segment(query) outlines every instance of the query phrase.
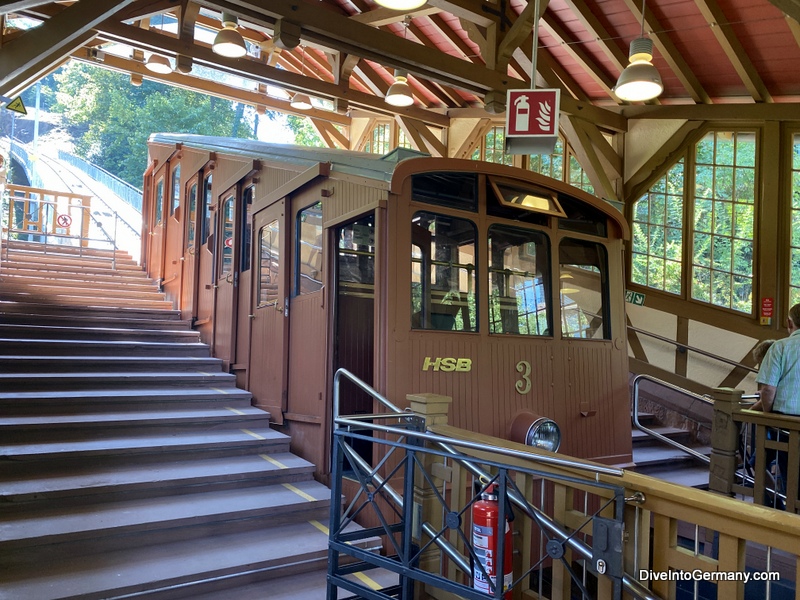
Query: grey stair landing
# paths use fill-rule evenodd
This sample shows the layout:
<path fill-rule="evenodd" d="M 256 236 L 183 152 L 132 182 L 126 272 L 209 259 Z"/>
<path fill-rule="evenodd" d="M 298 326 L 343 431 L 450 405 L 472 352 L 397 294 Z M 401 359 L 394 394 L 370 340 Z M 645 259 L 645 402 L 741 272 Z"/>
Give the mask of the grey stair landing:
<path fill-rule="evenodd" d="M 289 452 L 290 438 L 270 428 L 270 414 L 252 406 L 249 392 L 236 388 L 234 380 L 160 291 L 128 257 L 95 250 L 82 256 L 74 249 L 49 248 L 45 255 L 32 243 L 11 242 L 0 269 L 0 600 L 104 599 L 130 595 L 166 599 L 193 598 L 206 593 L 226 594 L 226 588 L 269 584 L 266 580 L 325 568 L 327 560 L 326 525 L 330 509 L 330 490 L 313 480 L 314 466 Z"/>
<path fill-rule="evenodd" d="M 709 480 L 709 466 L 681 450 L 665 443 L 632 426 L 633 456 L 633 470 L 653 477 L 689 487 L 707 489 Z M 639 413 L 639 421 L 643 426 L 706 456 L 710 456 L 711 448 L 694 442 L 689 431 L 683 429 L 661 425 L 652 414 Z"/>

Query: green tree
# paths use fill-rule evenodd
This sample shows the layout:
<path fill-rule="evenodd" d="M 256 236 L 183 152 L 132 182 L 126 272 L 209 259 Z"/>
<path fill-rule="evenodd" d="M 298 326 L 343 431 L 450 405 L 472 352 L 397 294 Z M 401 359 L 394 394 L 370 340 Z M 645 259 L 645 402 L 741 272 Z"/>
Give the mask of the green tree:
<path fill-rule="evenodd" d="M 231 136 L 237 115 L 234 105 L 229 101 L 146 80 L 138 87 L 130 85 L 128 76 L 100 68 L 71 61 L 68 66 L 55 76 L 58 86 L 56 111 L 60 109 L 77 138 L 76 147 L 77 153 L 134 185 L 141 185 L 141 178 L 147 163 L 147 139 L 154 132 L 187 133 L 220 136 Z M 253 138 L 252 127 L 238 126 L 237 130 L 239 137 Z"/>
<path fill-rule="evenodd" d="M 306 146 L 321 147 L 325 147 L 325 144 L 309 120 L 304 118 L 293 115 L 289 115 L 287 119 L 287 125 L 294 134 L 295 138 L 295 144 Z"/>

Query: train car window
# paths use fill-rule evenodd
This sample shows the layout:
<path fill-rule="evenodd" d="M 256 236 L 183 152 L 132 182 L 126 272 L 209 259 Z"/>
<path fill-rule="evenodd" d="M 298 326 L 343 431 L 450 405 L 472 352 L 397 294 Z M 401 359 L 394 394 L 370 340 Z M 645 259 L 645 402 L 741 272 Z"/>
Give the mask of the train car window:
<path fill-rule="evenodd" d="M 370 216 L 343 227 L 339 230 L 338 249 L 338 274 L 339 295 L 374 298 L 374 266 L 375 242 L 374 217 Z"/>
<path fill-rule="evenodd" d="M 563 239 L 559 248 L 559 258 L 560 270 L 559 274 L 562 338 L 611 339 L 610 322 L 608 311 L 608 272 L 607 253 L 605 247 L 599 243 L 574 239 Z"/>
<path fill-rule="evenodd" d="M 565 196 L 561 196 L 559 199 L 566 214 L 565 218 L 559 219 L 559 229 L 578 232 L 596 236 L 607 237 L 607 216 L 601 211 L 576 199 Z"/>
<path fill-rule="evenodd" d="M 494 225 L 489 228 L 489 276 L 490 280 L 489 317 L 490 333 L 541 336 L 551 335 L 550 253 L 548 237 L 544 233 L 506 226 Z"/>
<path fill-rule="evenodd" d="M 232 195 L 226 198 L 223 203 L 220 217 L 221 219 L 220 228 L 222 237 L 220 249 L 221 249 L 220 259 L 219 278 L 224 278 L 232 272 L 233 263 L 234 205 L 235 197 Z"/>
<path fill-rule="evenodd" d="M 421 211 L 414 214 L 412 220 L 412 276 L 411 280 L 412 328 L 416 329 L 477 332 L 477 317 L 476 248 L 477 232 L 474 223 L 470 220 Z"/>
<path fill-rule="evenodd" d="M 522 210 L 564 217 L 567 216 L 554 193 L 531 186 L 516 184 L 489 177 L 490 184 L 499 203 L 507 207 L 518 208 Z"/>
<path fill-rule="evenodd" d="M 170 214 L 173 215 L 180 204 L 180 176 L 181 168 L 180 164 L 177 164 L 172 171 L 172 180 L 171 199 L 172 201 L 170 209 Z"/>
<path fill-rule="evenodd" d="M 163 213 L 164 191 L 164 181 L 162 177 L 158 181 L 156 188 L 155 218 L 155 223 L 159 225 L 162 221 Z"/>
<path fill-rule="evenodd" d="M 212 192 L 212 174 L 208 174 L 203 181 L 203 187 L 201 201 L 201 213 L 202 217 L 201 228 L 201 246 L 206 244 L 211 233 L 210 229 L 211 223 L 210 212 L 211 214 Z"/>
<path fill-rule="evenodd" d="M 245 272 L 250 269 L 251 259 L 250 260 L 252 241 L 252 227 L 250 222 L 251 210 L 254 193 L 254 186 L 249 186 L 244 190 L 243 201 L 243 207 L 240 218 L 240 231 L 242 242 L 241 241 L 242 252 L 240 258 L 240 272 Z"/>
<path fill-rule="evenodd" d="M 473 212 L 478 212 L 478 174 L 470 173 L 446 172 L 416 174 L 412 178 L 412 200 Z"/>
<path fill-rule="evenodd" d="M 259 255 L 257 288 L 258 308 L 273 306 L 278 302 L 279 265 L 280 253 L 279 247 L 280 241 L 280 228 L 278 220 L 274 220 L 260 229 L 259 234 Z"/>
<path fill-rule="evenodd" d="M 187 215 L 187 231 L 186 246 L 187 250 L 194 251 L 196 228 L 197 204 L 197 183 L 195 183 L 190 187 L 187 205 L 188 206 Z"/>
<path fill-rule="evenodd" d="M 302 295 L 316 292 L 322 288 L 322 236 L 323 232 L 322 219 L 322 203 L 318 202 L 298 212 L 296 227 L 296 251 L 295 286 L 294 295 Z"/>

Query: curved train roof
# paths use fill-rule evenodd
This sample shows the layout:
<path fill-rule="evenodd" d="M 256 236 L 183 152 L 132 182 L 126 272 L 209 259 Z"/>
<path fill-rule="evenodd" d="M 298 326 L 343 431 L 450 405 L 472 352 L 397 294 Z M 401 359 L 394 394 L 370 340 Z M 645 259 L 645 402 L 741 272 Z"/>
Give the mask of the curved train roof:
<path fill-rule="evenodd" d="M 248 157 L 278 163 L 284 162 L 309 168 L 320 163 L 329 163 L 334 171 L 390 182 L 395 168 L 400 161 L 410 158 L 428 157 L 430 155 L 409 149 L 399 148 L 384 156 L 369 153 L 346 150 L 271 143 L 256 140 L 188 134 L 154 133 L 149 138 L 150 143 L 177 144 L 223 154 Z"/>
<path fill-rule="evenodd" d="M 435 161 L 429 165 L 448 165 L 450 171 L 457 162 L 466 170 L 480 169 L 476 160 L 432 158 L 427 154 L 404 148 L 398 148 L 383 156 L 364 152 L 273 143 L 236 138 L 208 136 L 193 134 L 153 133 L 148 142 L 170 145 L 180 144 L 184 146 L 232 156 L 238 156 L 278 163 L 285 163 L 306 168 L 310 168 L 321 163 L 328 163 L 333 171 L 391 183 L 400 163 L 409 160 L 424 158 Z M 621 237 L 629 240 L 630 232 L 629 227 L 621 212 L 603 200 L 558 180 L 550 180 L 549 185 L 563 193 L 579 197 L 598 208 L 618 224 Z M 507 176 L 518 177 L 523 176 L 516 168 L 492 163 L 492 169 Z M 523 178 L 535 179 L 545 177 L 525 169 Z"/>

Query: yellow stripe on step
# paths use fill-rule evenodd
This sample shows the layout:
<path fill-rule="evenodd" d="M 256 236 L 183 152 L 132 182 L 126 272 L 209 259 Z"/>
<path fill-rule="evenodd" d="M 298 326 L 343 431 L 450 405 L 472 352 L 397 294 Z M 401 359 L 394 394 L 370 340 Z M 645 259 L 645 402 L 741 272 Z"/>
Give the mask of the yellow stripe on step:
<path fill-rule="evenodd" d="M 226 409 L 227 409 L 238 415 L 245 415 L 245 413 L 235 408 L 230 407 L 226 407 Z"/>
<path fill-rule="evenodd" d="M 328 527 L 316 520 L 312 520 L 308 522 L 327 536 L 329 535 L 329 531 Z"/>
<path fill-rule="evenodd" d="M 293 492 L 309 502 L 313 502 L 317 499 L 294 486 L 288 483 L 283 483 L 283 487 Z"/>
<path fill-rule="evenodd" d="M 352 574 L 360 580 L 365 584 L 374 590 L 378 590 L 382 589 L 380 584 L 375 581 L 365 574 L 361 572 L 356 572 Z"/>
<path fill-rule="evenodd" d="M 257 439 L 262 440 L 266 439 L 266 438 L 262 436 L 247 429 L 241 429 L 241 431 Z"/>
<path fill-rule="evenodd" d="M 223 389 L 217 388 L 210 388 L 211 390 L 221 394 L 227 395 L 231 393 L 230 391 L 227 391 Z"/>
<path fill-rule="evenodd" d="M 288 467 L 284 464 L 270 456 L 265 454 L 260 454 L 259 456 L 263 459 L 271 463 L 281 469 L 287 469 Z"/>

